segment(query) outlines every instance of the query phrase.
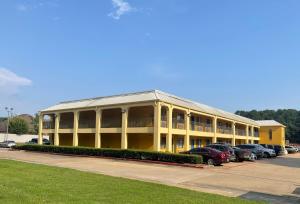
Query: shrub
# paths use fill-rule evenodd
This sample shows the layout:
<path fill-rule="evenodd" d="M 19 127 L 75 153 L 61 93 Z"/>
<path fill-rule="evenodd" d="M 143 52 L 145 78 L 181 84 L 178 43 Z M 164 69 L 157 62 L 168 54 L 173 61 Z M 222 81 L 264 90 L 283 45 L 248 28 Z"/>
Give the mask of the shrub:
<path fill-rule="evenodd" d="M 201 156 L 193 155 L 176 154 L 150 151 L 132 150 L 126 149 L 128 150 L 118 149 L 101 148 L 75 147 L 60 146 L 44 145 L 30 145 L 24 144 L 26 145 L 20 145 L 15 147 L 15 149 L 31 151 L 47 152 L 54 153 L 68 154 L 77 155 L 98 156 L 103 157 L 108 157 L 128 159 L 145 160 L 159 161 L 163 162 L 182 163 L 199 164 L 203 162 L 202 158 Z"/>

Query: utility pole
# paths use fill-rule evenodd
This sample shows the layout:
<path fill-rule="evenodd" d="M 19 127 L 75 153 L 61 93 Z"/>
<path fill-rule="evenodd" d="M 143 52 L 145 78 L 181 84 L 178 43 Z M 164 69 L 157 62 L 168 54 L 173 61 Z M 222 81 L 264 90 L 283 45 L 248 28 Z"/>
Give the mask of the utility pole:
<path fill-rule="evenodd" d="M 11 118 L 13 113 L 13 108 L 5 107 L 5 109 L 7 112 L 7 119 L 6 134 L 4 140 L 5 141 L 9 140 L 8 139 L 8 135 L 9 125 L 10 116 Z"/>

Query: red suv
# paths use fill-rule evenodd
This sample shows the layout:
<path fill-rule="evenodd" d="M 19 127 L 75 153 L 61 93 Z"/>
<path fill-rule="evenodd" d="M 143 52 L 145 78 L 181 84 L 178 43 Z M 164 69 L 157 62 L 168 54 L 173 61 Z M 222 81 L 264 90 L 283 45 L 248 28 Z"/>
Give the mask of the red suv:
<path fill-rule="evenodd" d="M 203 161 L 209 165 L 220 165 L 227 162 L 229 158 L 227 157 L 225 153 L 209 147 L 204 147 L 202 148 L 195 148 L 190 150 L 186 152 L 183 152 L 183 154 L 191 154 L 200 155 L 203 157 Z"/>

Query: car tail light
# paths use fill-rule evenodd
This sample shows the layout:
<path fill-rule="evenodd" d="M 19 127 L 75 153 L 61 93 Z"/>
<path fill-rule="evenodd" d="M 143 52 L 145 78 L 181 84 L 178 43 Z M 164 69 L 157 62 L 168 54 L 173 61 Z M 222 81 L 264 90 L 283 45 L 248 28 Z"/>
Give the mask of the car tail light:
<path fill-rule="evenodd" d="M 226 157 L 227 156 L 223 153 L 221 153 L 221 157 L 222 159 Z"/>

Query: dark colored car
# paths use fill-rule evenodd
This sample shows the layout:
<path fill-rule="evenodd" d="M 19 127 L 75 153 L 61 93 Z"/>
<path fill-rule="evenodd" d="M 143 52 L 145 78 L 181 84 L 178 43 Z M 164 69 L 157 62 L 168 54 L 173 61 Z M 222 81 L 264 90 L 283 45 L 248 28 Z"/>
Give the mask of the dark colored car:
<path fill-rule="evenodd" d="M 244 144 L 243 145 L 239 145 L 235 146 L 241 149 L 245 149 L 250 151 L 258 158 L 263 158 L 264 156 L 264 151 L 262 147 L 256 144 Z"/>
<path fill-rule="evenodd" d="M 232 147 L 236 156 L 236 161 L 247 161 L 245 160 L 251 161 L 255 160 L 255 155 L 253 155 L 253 154 L 250 150 L 238 148 L 239 147 Z"/>
<path fill-rule="evenodd" d="M 227 162 L 228 158 L 225 153 L 212 148 L 206 147 L 201 148 L 199 147 L 200 148 L 195 148 L 190 150 L 186 152 L 181 152 L 184 154 L 191 154 L 200 155 L 203 157 L 203 161 L 208 164 L 211 165 L 220 165 L 223 163 Z"/>
<path fill-rule="evenodd" d="M 261 146 L 262 146 L 269 149 L 273 149 L 275 151 L 276 155 L 277 156 L 284 155 L 284 147 L 280 145 L 273 145 L 265 144 L 261 144 Z"/>
<path fill-rule="evenodd" d="M 38 139 L 36 138 L 33 138 L 28 142 L 25 144 L 38 144 Z M 48 139 L 44 138 L 43 139 L 43 145 L 50 145 L 50 141 Z"/>
<path fill-rule="evenodd" d="M 236 160 L 236 156 L 234 151 L 230 146 L 226 144 L 215 143 L 213 144 L 208 145 L 205 147 L 209 147 L 220 151 L 225 153 L 228 158 L 229 158 L 227 162 L 231 161 L 235 161 Z"/>

